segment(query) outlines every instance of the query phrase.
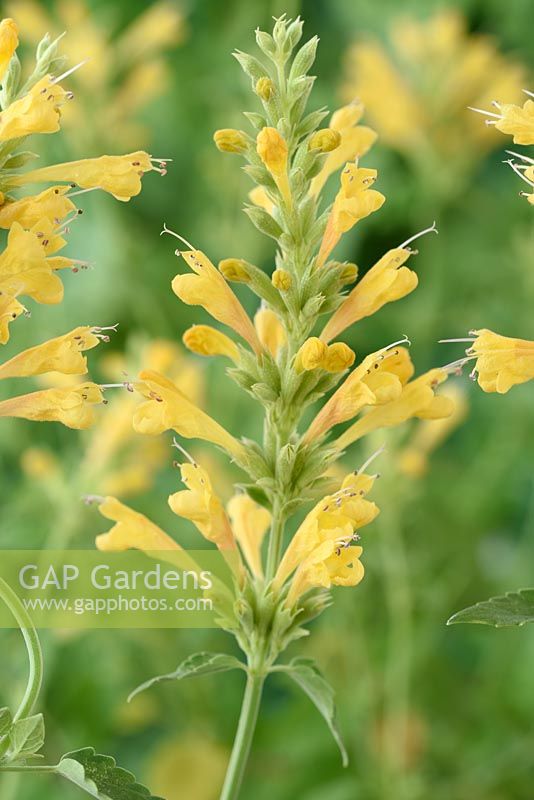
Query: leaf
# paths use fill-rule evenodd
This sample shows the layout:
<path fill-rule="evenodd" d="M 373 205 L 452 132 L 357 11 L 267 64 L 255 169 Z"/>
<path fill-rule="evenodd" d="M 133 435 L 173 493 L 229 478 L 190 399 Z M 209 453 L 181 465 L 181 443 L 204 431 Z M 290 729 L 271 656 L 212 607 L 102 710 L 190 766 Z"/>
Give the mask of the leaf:
<path fill-rule="evenodd" d="M 295 658 L 289 664 L 277 666 L 276 671 L 284 671 L 292 678 L 309 697 L 325 720 L 339 748 L 342 758 L 343 767 L 348 766 L 348 756 L 336 723 L 336 712 L 334 698 L 334 691 L 330 685 L 325 679 L 314 660 L 306 658 Z"/>
<path fill-rule="evenodd" d="M 520 626 L 534 622 L 534 589 L 524 589 L 513 592 L 509 592 L 504 595 L 491 598 L 466 608 L 456 613 L 447 621 L 447 625 L 462 623 L 470 623 L 491 625 L 496 627 L 513 626 Z"/>
<path fill-rule="evenodd" d="M 129 696 L 128 701 L 131 701 L 136 695 L 145 690 L 160 682 L 178 680 L 237 669 L 246 669 L 245 665 L 236 658 L 230 655 L 205 652 L 199 652 L 188 657 L 180 664 L 174 672 L 155 677 L 145 682 L 135 689 Z"/>
<path fill-rule="evenodd" d="M 16 721 L 12 726 L 9 733 L 9 744 L 8 759 L 10 763 L 17 761 L 24 760 L 36 754 L 42 747 L 44 743 L 45 735 L 44 719 L 42 713 Z"/>
<path fill-rule="evenodd" d="M 0 737 L 1 737 L 8 733 L 12 725 L 12 715 L 9 708 L 0 708 Z"/>
<path fill-rule="evenodd" d="M 153 796 L 146 787 L 136 782 L 135 777 L 131 772 L 116 766 L 115 760 L 109 756 L 97 754 L 93 748 L 85 748 L 65 754 L 55 769 L 56 773 L 67 779 L 90 795 L 101 800 L 162 800 L 162 798 Z"/>

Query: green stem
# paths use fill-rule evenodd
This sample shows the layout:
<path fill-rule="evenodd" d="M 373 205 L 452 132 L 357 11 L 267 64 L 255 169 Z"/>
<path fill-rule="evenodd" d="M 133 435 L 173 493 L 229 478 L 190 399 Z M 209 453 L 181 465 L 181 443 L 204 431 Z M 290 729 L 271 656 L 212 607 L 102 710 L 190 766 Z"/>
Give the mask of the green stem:
<path fill-rule="evenodd" d="M 280 560 L 283 543 L 284 521 L 285 523 L 284 515 L 281 509 L 279 500 L 277 498 L 273 504 L 272 513 L 271 533 L 269 539 L 269 545 L 266 570 L 266 578 L 268 582 L 274 577 L 278 564 Z"/>
<path fill-rule="evenodd" d="M 43 678 L 43 660 L 41 648 L 38 636 L 31 619 L 23 605 L 15 593 L 4 580 L 0 577 L 0 597 L 7 605 L 19 626 L 26 645 L 29 661 L 29 674 L 26 692 L 14 717 L 15 721 L 30 715 L 33 710 L 39 694 Z"/>
<path fill-rule="evenodd" d="M 237 800 L 240 790 L 244 773 L 248 760 L 260 706 L 264 681 L 264 674 L 249 673 L 246 686 L 235 740 L 222 791 L 219 800 Z"/>
<path fill-rule="evenodd" d="M 57 766 L 39 765 L 16 765 L 6 765 L 0 767 L 0 773 L 26 773 L 30 772 L 37 773 L 51 773 L 56 772 L 58 768 Z"/>

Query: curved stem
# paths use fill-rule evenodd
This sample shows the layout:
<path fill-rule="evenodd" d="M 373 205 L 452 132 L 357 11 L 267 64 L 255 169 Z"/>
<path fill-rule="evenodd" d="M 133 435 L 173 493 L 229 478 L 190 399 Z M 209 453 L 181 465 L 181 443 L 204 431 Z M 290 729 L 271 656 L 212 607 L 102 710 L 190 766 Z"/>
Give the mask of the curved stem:
<path fill-rule="evenodd" d="M 264 681 L 264 675 L 260 674 L 249 673 L 246 686 L 235 740 L 222 791 L 219 800 L 237 800 L 240 790 L 245 769 L 247 764 L 260 706 Z"/>
<path fill-rule="evenodd" d="M 4 580 L 0 577 L 0 597 L 7 605 L 19 626 L 26 645 L 29 661 L 29 676 L 26 691 L 17 711 L 14 716 L 14 721 L 30 715 L 33 710 L 39 694 L 43 678 L 43 660 L 41 648 L 38 636 L 31 619 L 23 605 L 15 593 Z"/>

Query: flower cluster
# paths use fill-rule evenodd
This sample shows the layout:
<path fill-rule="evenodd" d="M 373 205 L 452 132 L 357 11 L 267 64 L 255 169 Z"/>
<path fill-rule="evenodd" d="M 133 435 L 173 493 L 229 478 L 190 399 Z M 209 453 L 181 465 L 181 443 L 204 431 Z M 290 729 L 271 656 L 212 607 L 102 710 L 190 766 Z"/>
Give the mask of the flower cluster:
<path fill-rule="evenodd" d="M 291 56 L 302 34 L 302 22 L 278 19 L 272 36 L 259 30 L 257 40 L 263 60 L 239 51 L 234 54 L 261 103 L 260 111 L 246 114 L 255 134 L 233 129 L 218 130 L 213 137 L 218 150 L 244 158 L 246 172 L 257 185 L 245 210 L 256 228 L 276 241 L 277 251 L 271 277 L 254 265 L 236 257 L 223 258 L 216 267 L 206 254 L 186 242 L 176 252 L 189 270 L 173 279 L 172 289 L 182 302 L 200 306 L 238 338 L 204 323 L 191 327 L 184 335 L 185 346 L 201 356 L 223 356 L 232 362 L 227 374 L 265 409 L 263 442 L 239 439 L 197 406 L 169 378 L 152 370 L 143 370 L 133 388 L 144 398 L 132 417 L 136 432 L 156 435 L 172 430 L 180 437 L 206 440 L 223 449 L 249 476 L 225 510 L 204 467 L 192 462 L 180 465 L 186 489 L 168 499 L 174 512 L 188 519 L 225 554 L 233 551 L 237 593 L 236 618 L 227 621 L 252 663 L 258 657 L 258 629 L 264 630 L 263 667 L 271 664 L 305 619 L 325 606 L 324 590 L 336 585 L 356 585 L 363 575 L 358 531 L 372 521 L 379 509 L 366 498 L 375 478 L 360 468 L 329 491 L 328 470 L 345 450 L 371 432 L 416 418 L 435 419 L 450 416 L 453 402 L 436 391 L 449 372 L 436 368 L 416 378 L 404 338 L 359 360 L 347 343 L 333 340 L 346 329 L 415 289 L 418 275 L 405 264 L 413 254 L 409 245 L 419 234 L 384 254 L 356 283 L 358 267 L 331 259 L 341 237 L 384 204 L 385 196 L 373 187 L 378 172 L 359 163 L 376 138 L 372 130 L 359 124 L 364 107 L 353 103 L 334 112 L 327 127 L 320 127 L 327 114 L 324 110 L 305 112 L 314 78 L 309 75 L 318 42 L 315 36 Z M 136 515 L 140 527 L 130 526 L 127 535 L 99 539 L 99 546 L 147 548 L 146 524 Z M 233 281 L 244 284 L 260 299 L 260 307 L 252 320 L 230 286 Z M 286 545 L 289 519 L 304 503 L 322 497 Z M 332 205 L 324 205 L 322 192 L 328 178 L 337 174 L 339 188 Z M 107 497 L 102 510 L 113 508 L 116 519 L 120 509 Z M 313 406 L 312 420 L 303 425 L 304 413 Z M 269 609 L 267 622 L 258 608 Z M 321 408 L 315 406 L 326 395 L 330 395 Z M 121 507 L 120 516 L 133 513 Z"/>
<path fill-rule="evenodd" d="M 23 302 L 32 301 L 39 304 L 58 304 L 63 300 L 64 290 L 61 274 L 65 269 L 75 272 L 87 265 L 78 259 L 60 253 L 67 244 L 65 237 L 73 220 L 81 213 L 74 198 L 86 190 L 101 189 L 124 201 L 140 193 L 142 174 L 153 169 L 165 171 L 144 152 L 82 160 L 47 166 L 27 171 L 20 170 L 36 156 L 24 148 L 27 138 L 35 134 L 52 134 L 60 129 L 62 108 L 73 96 L 61 85 L 70 72 L 56 75 L 64 60 L 58 55 L 58 43 L 47 36 L 39 43 L 34 70 L 23 84 L 17 55 L 18 29 L 13 19 L 4 19 L 0 24 L 0 79 L 2 83 L 0 123 L 0 227 L 7 232 L 6 244 L 0 255 L 0 344 L 6 344 L 10 337 L 10 325 L 23 314 L 29 313 Z M 79 326 L 72 331 L 19 353 L 0 365 L 0 380 L 37 376 L 47 373 L 81 376 L 87 374 L 87 360 L 84 353 L 109 338 L 109 328 L 94 326 Z M 0 417 L 19 417 L 32 420 L 58 421 L 71 428 L 86 428 L 93 422 L 95 405 L 103 402 L 103 388 L 87 380 L 69 385 L 62 385 L 0 400 Z M 16 189 L 41 183 L 53 184 L 36 194 L 17 196 Z"/>
<path fill-rule="evenodd" d="M 62 44 L 62 50 L 73 63 L 85 60 L 84 68 L 73 76 L 73 86 L 78 102 L 69 106 L 65 114 L 63 126 L 66 133 L 78 147 L 81 142 L 87 147 L 111 145 L 118 140 L 126 146 L 138 146 L 147 139 L 147 130 L 138 118 L 151 101 L 162 95 L 169 81 L 169 68 L 164 55 L 165 50 L 180 43 L 185 35 L 183 14 L 171 0 L 162 0 L 149 4 L 130 24 L 110 35 L 110 19 L 106 16 L 106 25 L 99 23 L 87 0 L 71 0 L 67 3 L 55 1 L 49 9 L 35 0 L 13 0 L 6 3 L 7 12 L 16 16 L 25 40 L 34 47 L 48 31 L 52 36 L 59 36 L 67 29 L 69 34 Z M 98 98 L 98 113 L 94 113 L 94 99 Z"/>

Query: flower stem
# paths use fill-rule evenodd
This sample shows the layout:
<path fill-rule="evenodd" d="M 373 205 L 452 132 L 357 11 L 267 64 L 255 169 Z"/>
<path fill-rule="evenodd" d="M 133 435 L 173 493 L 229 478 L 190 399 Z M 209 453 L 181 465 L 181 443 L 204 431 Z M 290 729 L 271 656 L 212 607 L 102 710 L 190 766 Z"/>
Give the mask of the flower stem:
<path fill-rule="evenodd" d="M 29 676 L 26 691 L 18 709 L 14 716 L 15 721 L 29 716 L 32 712 L 39 694 L 43 677 L 43 658 L 39 639 L 30 617 L 18 597 L 4 580 L 0 577 L 0 597 L 7 605 L 19 626 L 25 642 L 29 659 Z"/>
<path fill-rule="evenodd" d="M 249 755 L 260 706 L 264 681 L 264 674 L 249 673 L 246 686 L 236 735 L 232 752 L 220 798 L 220 800 L 237 800 Z"/>

